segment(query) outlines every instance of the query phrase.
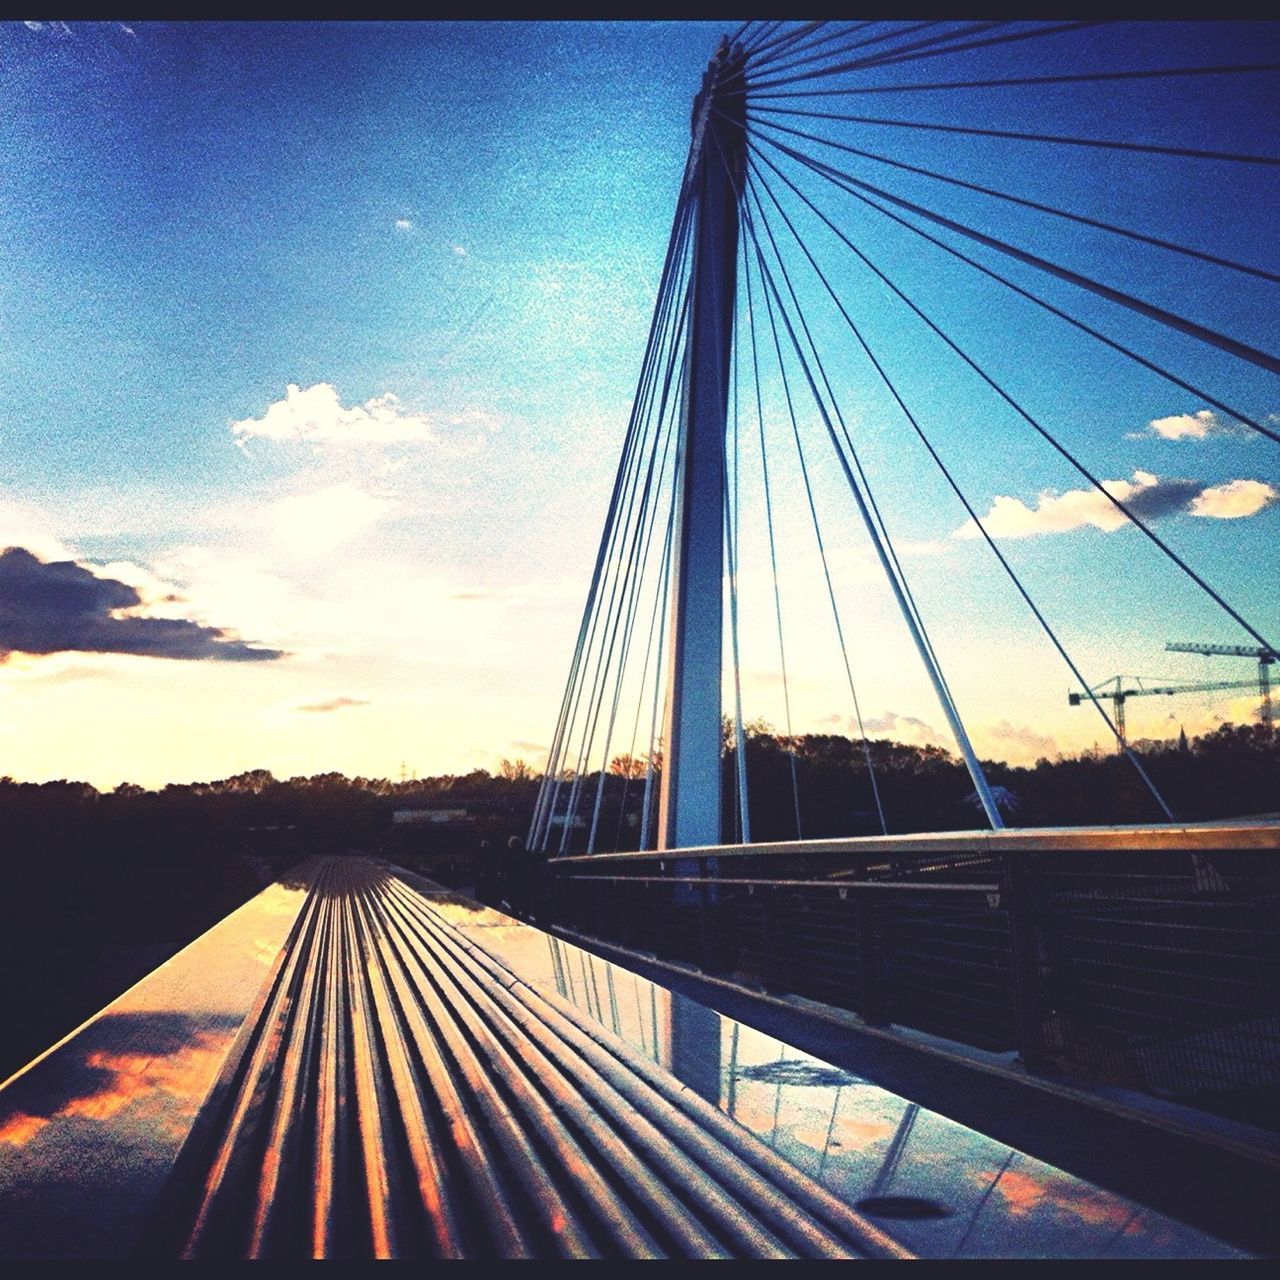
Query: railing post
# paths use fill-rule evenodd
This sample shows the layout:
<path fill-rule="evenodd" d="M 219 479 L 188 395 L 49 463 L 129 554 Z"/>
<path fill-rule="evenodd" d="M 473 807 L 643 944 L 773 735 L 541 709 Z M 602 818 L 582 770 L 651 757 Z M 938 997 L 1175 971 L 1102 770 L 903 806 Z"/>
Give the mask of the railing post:
<path fill-rule="evenodd" d="M 870 1025 L 885 1025 L 891 1021 L 877 958 L 875 931 L 875 894 L 852 887 L 849 891 L 853 896 L 852 908 L 854 915 L 860 992 L 857 1013 Z M 861 867 L 857 871 L 858 878 L 865 878 L 865 868 Z"/>
<path fill-rule="evenodd" d="M 609 918 L 609 881 L 592 881 L 584 885 L 588 890 L 587 899 L 592 934 L 597 937 L 606 936 L 613 932 L 613 925 Z"/>
<path fill-rule="evenodd" d="M 718 973 L 720 968 L 719 962 L 721 929 L 721 894 L 709 894 L 704 892 L 700 895 L 698 904 L 699 926 L 699 964 L 705 973 Z M 698 874 L 701 878 L 710 875 L 708 865 L 715 867 L 715 859 L 698 859 Z M 708 886 L 698 886 L 705 890 Z"/>
<path fill-rule="evenodd" d="M 773 993 L 786 994 L 792 991 L 792 971 L 791 948 L 793 942 L 784 927 L 783 913 L 779 899 L 785 890 L 769 886 L 761 886 L 762 934 L 765 941 L 766 953 L 762 977 L 766 990 Z"/>
<path fill-rule="evenodd" d="M 544 928 L 549 928 L 554 923 L 564 923 L 563 899 L 566 889 L 552 860 L 548 859 L 542 864 L 540 876 L 538 924 Z"/>
<path fill-rule="evenodd" d="M 1005 907 L 1009 923 L 1017 1049 L 1023 1065 L 1032 1070 L 1038 1069 L 1045 1061 L 1044 1006 L 1040 969 L 1040 916 L 1036 855 L 1030 852 L 1004 854 Z"/>
<path fill-rule="evenodd" d="M 651 937 L 653 953 L 660 958 L 667 958 L 669 954 L 668 933 L 669 913 L 672 909 L 671 903 L 672 889 L 666 883 L 659 886 L 649 883 L 647 910 L 652 923 Z M 659 872 L 666 874 L 667 862 L 659 862 Z"/>

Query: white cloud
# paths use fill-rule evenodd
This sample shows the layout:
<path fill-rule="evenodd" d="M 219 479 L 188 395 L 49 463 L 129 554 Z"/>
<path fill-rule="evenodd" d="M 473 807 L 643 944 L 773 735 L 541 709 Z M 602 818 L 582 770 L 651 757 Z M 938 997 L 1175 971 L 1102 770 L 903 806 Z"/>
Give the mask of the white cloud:
<path fill-rule="evenodd" d="M 1016 497 L 997 495 L 982 522 L 991 536 L 1013 538 L 1065 532 L 1088 526 L 1111 532 L 1130 522 L 1099 490 L 1070 490 L 1061 494 L 1046 489 L 1039 496 L 1032 508 Z M 1104 488 L 1122 502 L 1135 495 L 1155 488 L 1160 483 L 1157 476 L 1137 469 L 1132 481 L 1118 480 L 1102 481 Z M 974 521 L 970 520 L 952 533 L 953 538 L 978 538 L 980 533 Z"/>
<path fill-rule="evenodd" d="M 1202 439 L 1215 430 L 1220 430 L 1222 425 L 1214 412 L 1210 410 L 1201 410 L 1194 413 L 1174 415 L 1149 421 L 1149 432 L 1163 439 L 1175 440 L 1185 438 Z"/>
<path fill-rule="evenodd" d="M 334 385 L 320 382 L 304 390 L 296 384 L 288 384 L 285 398 L 270 405 L 261 418 L 238 421 L 231 425 L 237 444 L 243 445 L 251 438 L 349 444 L 374 444 L 436 440 L 435 424 L 425 413 L 404 410 L 395 394 L 388 392 L 370 399 L 362 406 L 343 407 Z"/>
<path fill-rule="evenodd" d="M 414 224 L 407 218 L 401 218 L 395 220 L 394 224 L 396 229 L 403 232 L 407 232 L 412 230 Z"/>
<path fill-rule="evenodd" d="M 451 245 L 453 254 L 460 257 L 464 257 L 467 256 L 467 251 L 462 245 Z"/>
<path fill-rule="evenodd" d="M 1201 440 L 1211 435 L 1220 436 L 1246 436 L 1250 434 L 1241 424 L 1224 419 L 1211 410 L 1204 409 L 1189 413 L 1177 414 L 1151 420 L 1145 430 L 1127 434 L 1128 439 L 1147 439 L 1153 437 L 1168 440 Z"/>
<path fill-rule="evenodd" d="M 387 516 L 400 505 L 391 497 L 371 493 L 350 482 L 342 482 L 308 493 L 285 497 L 273 503 L 268 512 L 272 536 L 296 552 L 328 549 L 348 540 Z"/>
<path fill-rule="evenodd" d="M 1223 519 L 1231 519 L 1251 516 L 1277 500 L 1280 495 L 1272 485 L 1255 480 L 1236 479 L 1217 486 L 1204 489 L 1192 502 L 1189 509 L 1190 515 Z"/>
<path fill-rule="evenodd" d="M 1253 515 L 1280 497 L 1274 486 L 1257 480 L 1235 479 L 1210 488 L 1195 480 L 1159 477 L 1143 470 L 1135 470 L 1132 480 L 1103 480 L 1102 487 L 1145 521 L 1180 514 L 1226 519 Z M 982 522 L 992 537 L 1015 538 L 1066 532 L 1090 526 L 1111 533 L 1130 521 L 1101 491 L 1080 489 L 1059 494 L 1052 490 L 1042 491 L 1032 507 L 1015 497 L 997 494 Z M 981 533 L 972 519 L 951 533 L 953 538 L 974 539 Z"/>
<path fill-rule="evenodd" d="M 150 568 L 132 561 L 117 560 L 105 563 L 92 562 L 93 571 L 99 576 L 121 581 L 134 588 L 142 599 L 142 605 L 129 611 L 150 616 L 190 617 L 190 604 L 182 588 L 174 582 L 156 574 Z"/>
<path fill-rule="evenodd" d="M 325 601 L 318 602 L 298 583 L 276 572 L 279 557 L 270 554 L 261 540 L 256 541 L 252 556 L 220 548 L 188 546 L 177 548 L 155 563 L 156 572 L 183 583 L 186 596 L 210 617 L 234 619 L 240 634 L 288 638 L 282 646 L 301 653 L 316 646 L 315 634 L 321 629 L 330 612 Z"/>

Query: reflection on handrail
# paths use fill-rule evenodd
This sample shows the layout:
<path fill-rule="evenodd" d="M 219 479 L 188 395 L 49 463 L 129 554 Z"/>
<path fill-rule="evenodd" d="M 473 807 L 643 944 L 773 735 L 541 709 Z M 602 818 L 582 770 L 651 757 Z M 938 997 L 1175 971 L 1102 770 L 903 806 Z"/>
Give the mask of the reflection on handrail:
<path fill-rule="evenodd" d="M 968 1224 L 951 1255 L 953 1258 L 959 1256 L 973 1231 L 983 1210 L 1006 1172 L 1012 1165 L 1017 1153 L 1011 1149 L 1004 1161 L 977 1203 L 969 1219 Z"/>
<path fill-rule="evenodd" d="M 548 948 L 542 933 L 356 859 L 333 860 L 326 870 L 240 1053 L 229 1063 L 204 1134 L 188 1144 L 145 1251 L 194 1257 L 575 1257 L 908 1256 L 900 1245 L 784 1162 L 767 1165 L 764 1148 L 723 1133 L 720 1114 L 667 1077 L 642 1075 L 611 1029 L 597 1043 L 583 1026 L 623 1025 L 621 1002 L 606 999 L 598 961 L 575 948 Z M 501 966 L 490 947 L 521 957 L 515 969 Z M 531 964 L 548 994 L 529 987 Z M 646 1033 L 660 1044 L 656 1018 Z"/>
<path fill-rule="evenodd" d="M 720 1110 L 851 1204 L 883 1202 L 895 1235 L 923 1257 L 970 1256 L 1229 1257 L 1237 1252 L 1213 1239 L 984 1136 L 730 1018 L 722 1016 L 716 1051 L 721 1059 Z M 559 959 L 547 965 L 545 983 L 612 1032 L 612 1021 L 600 1018 L 581 981 L 569 992 L 554 977 L 559 965 L 567 970 L 576 951 L 593 970 L 611 973 L 620 1008 L 641 1009 L 646 988 L 655 1000 L 665 993 L 655 983 L 555 937 L 543 949 Z M 621 1034 L 653 1060 L 670 1061 L 670 1048 L 654 1048 L 650 1037 L 667 1033 L 662 1019 L 635 1017 L 620 1019 Z"/>
<path fill-rule="evenodd" d="M 0 1091 L 0 1256 L 155 1254 L 224 1256 L 951 1256 L 1234 1256 L 1223 1244 L 1035 1160 L 572 944 L 406 875 L 358 859 L 318 861 L 301 891 L 277 887 L 246 907 Z M 934 1217 L 887 1216 L 916 1203 L 942 1206 Z M 862 1201 L 886 1214 L 884 1224 L 851 1208 Z"/>

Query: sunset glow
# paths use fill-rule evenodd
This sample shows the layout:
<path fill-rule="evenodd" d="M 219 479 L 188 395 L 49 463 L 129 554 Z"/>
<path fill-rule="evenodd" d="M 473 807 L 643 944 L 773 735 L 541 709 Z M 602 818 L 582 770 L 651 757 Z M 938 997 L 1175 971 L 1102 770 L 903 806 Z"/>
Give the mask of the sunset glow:
<path fill-rule="evenodd" d="M 688 142 L 689 102 L 725 23 L 30 24 L 0 31 L 9 107 L 0 134 L 10 160 L 0 381 L 0 549 L 9 548 L 0 593 L 27 593 L 0 621 L 0 771 L 20 780 L 70 778 L 153 787 L 265 768 L 280 778 L 337 770 L 354 778 L 457 773 L 546 756 L 633 395 Z M 1047 603 L 1091 680 L 1126 671 L 1186 680 L 1246 678 L 1245 667 L 1162 653 L 1173 633 L 1235 644 L 1238 630 L 1163 569 L 1107 500 L 1024 440 L 967 380 L 937 377 L 919 391 L 944 444 L 965 467 L 995 457 L 1001 467 L 972 480 L 977 509 Z M 1111 377 L 1064 340 L 1033 370 L 1014 352 L 1026 396 L 1083 446 L 1108 489 L 1161 520 L 1173 543 L 1260 625 L 1275 628 L 1280 562 L 1263 553 L 1280 528 L 1276 450 L 1189 395 Z M 849 401 L 905 563 L 980 753 L 1018 763 L 1108 742 L 1096 717 L 1066 704 L 1067 674 L 996 571 L 972 524 L 909 450 L 900 420 L 866 391 Z M 872 736 L 954 746 L 845 495 L 819 466 L 818 503 L 828 503 L 831 561 L 850 626 L 850 656 Z M 793 723 L 798 732 L 852 732 L 853 722 L 801 498 L 781 516 Z M 783 723 L 766 553 L 759 528 L 749 528 L 741 579 L 746 717 Z M 1257 201 L 1203 199 L 1191 180 L 1164 200 L 1136 161 L 1127 199 L 1182 216 L 1206 242 L 1220 235 L 1245 258 L 1272 251 L 1240 219 Z M 1257 719 L 1257 698 L 1219 694 L 1133 704 L 1130 735 L 1163 737 Z M 958 320 L 989 340 L 985 302 L 952 289 L 942 269 L 937 282 Z M 1271 422 L 1280 400 L 1244 376 L 1223 389 Z M 899 325 L 892 354 L 910 368 L 933 368 L 923 336 Z M 1230 299 L 1242 325 L 1275 321 L 1245 284 Z M 1074 169 L 1062 197 L 1089 206 L 1092 180 Z"/>

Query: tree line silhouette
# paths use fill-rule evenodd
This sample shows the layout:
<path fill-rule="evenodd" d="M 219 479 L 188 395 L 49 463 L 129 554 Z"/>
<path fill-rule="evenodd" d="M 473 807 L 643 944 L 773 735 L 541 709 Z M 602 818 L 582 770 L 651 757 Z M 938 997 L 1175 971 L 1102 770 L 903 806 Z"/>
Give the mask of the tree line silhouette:
<path fill-rule="evenodd" d="M 105 792 L 79 781 L 26 783 L 0 777 L 0 812 L 5 880 L 0 915 L 0 1077 L 17 1068 L 299 860 L 309 854 L 360 851 L 391 858 L 454 887 L 473 888 L 485 856 L 519 857 L 506 846 L 527 832 L 541 777 L 527 763 L 516 759 L 490 771 L 399 781 L 329 774 L 280 780 L 261 768 L 218 780 L 147 789 L 127 783 Z M 753 841 L 796 839 L 797 800 L 803 838 L 877 834 L 881 830 L 866 763 L 869 751 L 890 833 L 983 827 L 964 766 L 942 748 L 816 733 L 787 738 L 758 721 L 744 734 Z M 1228 725 L 1191 740 L 1135 742 L 1148 773 L 1184 822 L 1276 814 L 1280 807 L 1280 735 L 1264 725 Z M 1093 751 L 1024 766 L 986 764 L 1011 826 L 1158 822 L 1158 809 L 1130 764 L 1113 752 Z M 618 756 L 604 775 L 596 849 L 637 848 L 650 761 Z M 736 839 L 736 744 L 725 735 L 723 832 Z M 584 849 L 601 775 L 580 779 L 582 826 L 570 826 L 565 851 Z M 395 824 L 396 809 L 465 810 L 465 816 L 438 823 Z M 662 760 L 656 757 L 648 791 L 653 804 Z M 554 827 L 553 854 L 564 830 Z"/>

